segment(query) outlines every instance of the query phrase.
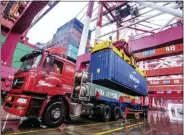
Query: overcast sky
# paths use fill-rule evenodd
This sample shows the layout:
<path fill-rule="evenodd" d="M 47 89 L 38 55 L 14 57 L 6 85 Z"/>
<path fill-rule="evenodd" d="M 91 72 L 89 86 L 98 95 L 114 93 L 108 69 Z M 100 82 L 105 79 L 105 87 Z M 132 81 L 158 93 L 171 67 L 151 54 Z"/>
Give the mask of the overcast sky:
<path fill-rule="evenodd" d="M 61 2 L 57 5 L 46 15 L 31 29 L 29 31 L 27 36 L 29 37 L 29 42 L 33 44 L 37 42 L 45 43 L 46 42 L 52 39 L 53 36 L 56 32 L 57 28 L 61 26 L 65 23 L 69 21 L 74 18 L 77 14 L 87 3 L 88 2 Z"/>

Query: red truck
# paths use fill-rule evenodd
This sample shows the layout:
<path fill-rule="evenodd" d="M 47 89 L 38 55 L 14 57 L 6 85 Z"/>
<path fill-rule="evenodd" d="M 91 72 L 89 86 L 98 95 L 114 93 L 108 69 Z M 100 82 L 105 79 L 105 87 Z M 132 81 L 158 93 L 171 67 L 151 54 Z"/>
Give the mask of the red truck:
<path fill-rule="evenodd" d="M 38 49 L 29 54 L 27 54 L 19 60 L 23 63 L 21 67 L 14 76 L 12 88 L 7 96 L 3 105 L 4 110 L 12 114 L 23 117 L 41 117 L 44 124 L 50 127 L 55 127 L 60 125 L 65 119 L 70 121 L 70 114 L 78 115 L 85 114 L 86 116 L 93 115 L 97 116 L 104 121 L 108 121 L 112 118 L 114 120 L 118 120 L 122 114 L 123 109 L 125 113 L 125 109 L 121 103 L 126 102 L 122 95 L 115 93 L 118 96 L 116 100 L 98 100 L 101 93 L 98 91 L 94 91 L 97 92 L 93 94 L 94 98 L 92 100 L 92 95 L 85 99 L 82 95 L 86 95 L 86 86 L 82 87 L 77 87 L 73 90 L 77 78 L 75 70 L 75 64 L 66 59 L 60 55 L 57 54 L 62 54 L 63 49 L 59 50 L 58 48 L 52 48 L 44 50 L 42 49 Z M 80 83 L 85 80 L 86 76 L 79 74 L 78 78 L 83 78 Z M 80 90 L 76 88 L 82 88 Z M 79 92 L 75 91 L 81 91 Z M 140 107 L 139 110 L 140 113 Z"/>

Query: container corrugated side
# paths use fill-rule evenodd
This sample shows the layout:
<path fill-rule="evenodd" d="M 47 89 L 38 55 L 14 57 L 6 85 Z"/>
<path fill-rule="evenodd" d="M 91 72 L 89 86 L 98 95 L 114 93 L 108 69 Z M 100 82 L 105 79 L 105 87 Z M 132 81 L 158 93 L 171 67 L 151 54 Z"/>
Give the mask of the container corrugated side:
<path fill-rule="evenodd" d="M 75 18 L 70 21 L 66 23 L 62 26 L 57 29 L 57 33 L 59 33 L 63 31 L 67 32 L 66 31 L 66 29 L 72 29 L 72 28 L 76 30 L 77 31 L 79 31 L 77 32 L 82 34 L 84 24 L 83 26 L 83 22 L 82 24 L 78 19 Z M 89 41 L 91 39 L 91 35 L 92 31 L 90 30 L 89 29 L 88 37 Z"/>
<path fill-rule="evenodd" d="M 68 38 L 67 39 L 68 44 L 71 44 L 76 47 L 79 47 L 80 43 L 80 40 L 79 42 L 75 40 L 70 37 Z"/>
<path fill-rule="evenodd" d="M 61 46 L 59 45 L 63 46 L 63 44 L 70 44 L 78 48 L 80 43 L 80 41 L 77 41 L 71 38 L 71 37 L 67 37 L 62 39 L 57 39 L 54 41 L 52 42 L 57 42 L 58 41 L 58 45 Z M 55 45 L 56 47 L 57 45 L 57 44 Z"/>
<path fill-rule="evenodd" d="M 29 54 L 29 52 L 18 49 L 15 49 L 13 57 L 15 56 L 16 57 L 20 58 L 27 54 L 28 52 Z"/>
<path fill-rule="evenodd" d="M 12 67 L 16 68 L 20 68 L 21 65 L 20 58 L 24 56 L 24 55 L 29 53 L 33 51 L 34 50 L 36 49 L 34 48 L 32 48 L 24 44 L 20 43 L 18 43 L 13 55 L 12 66 Z"/>
<path fill-rule="evenodd" d="M 67 27 L 62 29 L 56 33 L 56 35 L 61 36 L 62 36 L 68 32 L 74 33 L 77 37 L 81 38 L 82 32 L 82 30 L 79 31 L 79 29 L 75 27 L 71 26 L 69 27 Z M 92 39 L 91 38 L 91 33 L 89 30 L 88 36 L 88 40 Z"/>
<path fill-rule="evenodd" d="M 57 31 L 61 30 L 63 27 L 67 27 L 73 24 L 75 24 L 82 28 L 83 28 L 84 24 L 83 26 L 83 22 L 82 24 L 77 18 L 73 18 L 73 19 L 69 21 L 57 29 Z"/>
<path fill-rule="evenodd" d="M 6 37 L 1 34 L 0 40 L 1 42 L 1 47 L 2 47 L 6 38 Z"/>
<path fill-rule="evenodd" d="M 14 56 L 12 62 L 12 67 L 14 68 L 18 68 L 16 69 L 20 68 L 20 67 L 22 63 L 21 61 L 20 63 L 20 58 Z"/>
<path fill-rule="evenodd" d="M 56 40 L 60 40 L 64 38 L 70 38 L 78 42 L 80 42 L 81 38 L 82 37 L 78 37 L 74 34 L 69 32 L 65 32 L 67 33 L 59 34 L 57 35 Z"/>
<path fill-rule="evenodd" d="M 70 44 L 68 46 L 68 50 L 69 50 L 77 54 L 78 52 L 78 48 Z"/>
<path fill-rule="evenodd" d="M 31 47 L 30 47 L 27 45 L 20 43 L 18 43 L 16 49 L 18 49 L 22 50 L 26 52 L 31 52 L 36 49 Z"/>
<path fill-rule="evenodd" d="M 83 28 L 84 26 L 84 24 L 77 19 L 75 18 L 72 20 L 75 20 L 75 25 L 76 23 L 79 27 Z M 91 35 L 92 31 L 90 30 L 89 29 L 88 39 L 90 40 L 91 39 Z"/>
<path fill-rule="evenodd" d="M 66 55 L 71 58 L 76 60 L 77 58 L 77 53 L 75 53 L 71 51 L 68 50 Z"/>
<path fill-rule="evenodd" d="M 81 32 L 82 32 L 83 28 L 84 27 L 81 27 L 75 23 L 69 23 L 69 24 L 62 26 L 59 28 L 58 27 L 57 34 L 60 30 L 61 31 L 66 28 L 74 28 Z"/>
<path fill-rule="evenodd" d="M 140 96 L 142 95 L 146 95 L 148 94 L 147 87 L 147 83 L 146 78 L 142 77 L 132 66 L 127 63 L 122 59 L 114 52 L 110 49 L 106 49 L 92 54 L 91 56 L 90 67 L 90 72 L 93 73 L 93 82 L 107 87 L 115 89 L 127 94 Z"/>

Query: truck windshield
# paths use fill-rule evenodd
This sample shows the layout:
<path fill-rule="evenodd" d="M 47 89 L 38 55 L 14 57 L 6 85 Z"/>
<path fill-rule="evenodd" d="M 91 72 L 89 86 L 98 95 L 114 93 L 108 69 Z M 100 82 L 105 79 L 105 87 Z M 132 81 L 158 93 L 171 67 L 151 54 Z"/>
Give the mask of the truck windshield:
<path fill-rule="evenodd" d="M 42 58 L 42 54 L 38 54 L 38 55 L 31 56 L 31 55 L 28 57 L 24 59 L 26 60 L 23 61 L 21 66 L 19 70 L 22 71 L 33 69 L 37 68 L 39 65 Z"/>

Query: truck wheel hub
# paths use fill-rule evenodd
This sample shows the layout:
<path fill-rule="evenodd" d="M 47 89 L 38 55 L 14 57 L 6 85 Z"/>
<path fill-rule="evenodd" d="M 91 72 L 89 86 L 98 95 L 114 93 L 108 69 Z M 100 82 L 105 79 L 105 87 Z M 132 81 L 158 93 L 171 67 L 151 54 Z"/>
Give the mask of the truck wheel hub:
<path fill-rule="evenodd" d="M 117 110 L 116 109 L 115 114 L 118 118 L 119 116 L 119 111 Z"/>
<path fill-rule="evenodd" d="M 105 112 L 105 117 L 107 117 L 108 119 L 109 115 L 109 111 L 107 109 Z"/>
<path fill-rule="evenodd" d="M 56 109 L 52 111 L 52 114 L 54 115 L 52 115 L 54 119 L 58 119 L 61 115 L 61 110 L 58 108 L 56 108 Z"/>

